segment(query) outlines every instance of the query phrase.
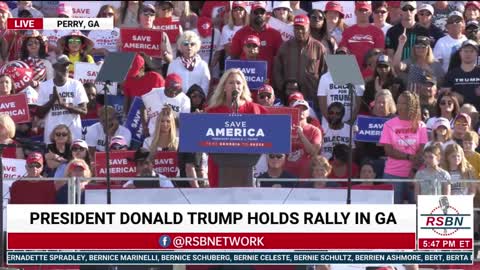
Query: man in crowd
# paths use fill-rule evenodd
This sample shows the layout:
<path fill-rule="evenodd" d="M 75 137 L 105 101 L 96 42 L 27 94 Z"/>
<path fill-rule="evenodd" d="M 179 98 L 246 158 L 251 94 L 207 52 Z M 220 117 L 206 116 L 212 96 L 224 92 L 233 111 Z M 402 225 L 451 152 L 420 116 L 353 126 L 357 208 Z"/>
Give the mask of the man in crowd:
<path fill-rule="evenodd" d="M 448 70 L 451 58 L 465 40 L 467 40 L 466 36 L 463 33 L 465 25 L 462 14 L 461 12 L 455 11 L 448 15 L 448 17 L 446 26 L 447 30 L 447 35 L 442 38 L 438 40 L 433 50 L 435 58 L 441 63 L 444 70 L 446 73 Z"/>
<path fill-rule="evenodd" d="M 257 90 L 257 103 L 263 106 L 265 106 L 269 107 L 274 106 L 275 98 L 274 90 L 273 89 L 270 85 L 266 84 L 265 84 Z"/>
<path fill-rule="evenodd" d="M 53 79 L 40 83 L 39 94 L 37 104 L 38 106 L 37 113 L 40 118 L 45 117 L 45 122 L 44 139 L 45 143 L 50 143 L 50 134 L 55 127 L 60 124 L 64 124 L 68 126 L 73 135 L 73 139 L 81 139 L 82 133 L 82 127 L 80 115 L 87 115 L 87 108 L 88 98 L 84 88 L 81 82 L 74 79 L 68 78 L 68 67 L 71 63 L 67 55 L 62 55 L 57 58 L 57 62 L 53 65 L 55 74 Z"/>
<path fill-rule="evenodd" d="M 437 82 L 435 78 L 430 74 L 424 74 L 422 82 L 419 87 L 419 91 L 420 103 L 422 110 L 427 109 L 429 113 L 430 117 L 436 115 L 437 95 L 437 85 L 436 87 Z"/>
<path fill-rule="evenodd" d="M 344 144 L 348 145 L 350 140 L 350 125 L 342 121 L 345 114 L 345 108 L 341 102 L 333 102 L 328 106 L 327 115 L 327 119 L 328 125 L 323 126 L 324 130 L 322 149 L 321 153 L 325 158 L 330 159 L 332 158 L 333 149 L 336 144 Z M 352 144 L 352 145 L 354 149 L 354 145 Z"/>
<path fill-rule="evenodd" d="M 283 85 L 286 78 L 293 78 L 297 80 L 304 96 L 307 100 L 312 101 L 315 105 L 314 107 L 318 112 L 319 108 L 316 98 L 316 88 L 321 75 L 326 71 L 326 63 L 324 57 L 326 51 L 321 42 L 311 37 L 310 32 L 310 21 L 307 15 L 299 15 L 294 18 L 294 38 L 284 43 L 280 48 L 275 60 L 274 71 L 274 79 L 275 85 L 279 90 Z"/>
<path fill-rule="evenodd" d="M 418 11 L 417 15 L 418 19 L 418 24 L 428 30 L 430 34 L 428 37 L 430 38 L 431 42 L 430 46 L 434 47 L 437 41 L 441 38 L 445 36 L 445 35 L 442 29 L 438 28 L 437 26 L 432 23 L 432 20 L 434 12 L 434 8 L 429 4 L 422 4 L 418 7 Z"/>
<path fill-rule="evenodd" d="M 241 58 L 243 43 L 247 36 L 254 35 L 260 39 L 260 49 L 258 59 L 261 60 L 267 61 L 268 65 L 267 68 L 268 74 L 268 78 L 271 79 L 274 58 L 278 51 L 283 41 L 280 32 L 270 27 L 267 23 L 267 16 L 265 2 L 256 2 L 251 6 L 250 21 L 250 25 L 245 26 L 235 33 L 232 39 L 230 53 L 232 58 L 237 59 Z"/>
<path fill-rule="evenodd" d="M 286 159 L 286 154 L 268 154 L 267 157 L 267 167 L 268 167 L 267 171 L 259 175 L 258 178 L 295 178 L 297 177 L 284 170 Z M 278 181 L 262 181 L 260 187 L 294 187 L 295 183 L 294 181 L 290 182 Z"/>
<path fill-rule="evenodd" d="M 154 169 L 154 161 L 150 157 L 150 152 L 145 149 L 141 148 L 136 151 L 134 155 L 134 159 L 136 166 L 137 177 L 144 178 L 158 178 L 158 180 L 144 180 L 146 181 L 138 180 L 131 180 L 126 183 L 123 187 L 148 188 L 169 187 L 174 187 L 173 183 L 169 180 L 168 180 L 166 176 L 156 173 Z"/>

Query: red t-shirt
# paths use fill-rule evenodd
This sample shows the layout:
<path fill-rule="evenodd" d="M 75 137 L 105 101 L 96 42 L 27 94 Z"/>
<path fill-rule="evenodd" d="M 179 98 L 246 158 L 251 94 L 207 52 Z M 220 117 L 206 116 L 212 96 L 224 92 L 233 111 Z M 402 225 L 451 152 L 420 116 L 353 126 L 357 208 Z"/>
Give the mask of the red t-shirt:
<path fill-rule="evenodd" d="M 6 147 L 3 149 L 2 158 L 11 158 L 16 159 L 16 147 Z M 17 144 L 17 142 L 13 140 L 11 143 L 12 144 Z"/>
<path fill-rule="evenodd" d="M 364 68 L 364 57 L 367 52 L 371 49 L 376 48 L 383 50 L 385 46 L 385 37 L 383 31 L 379 28 L 375 26 L 371 25 L 364 27 L 360 27 L 355 24 L 344 31 L 342 35 L 342 39 L 338 47 L 346 47 L 356 58 L 359 66 L 362 71 Z"/>
<path fill-rule="evenodd" d="M 124 95 L 131 97 L 141 96 L 151 91 L 153 88 L 164 87 L 165 83 L 164 78 L 160 74 L 150 71 L 152 72 L 146 72 L 144 76 L 140 78 L 132 77 L 127 78 L 124 84 Z"/>
<path fill-rule="evenodd" d="M 296 139 L 292 139 L 292 152 L 288 155 L 287 160 L 285 164 L 285 170 L 301 178 L 311 178 L 310 161 L 311 156 L 305 151 L 304 145 L 299 138 L 294 138 Z M 307 123 L 302 126 L 304 134 L 310 143 L 315 144 L 321 145 L 322 141 L 322 133 L 319 128 Z"/>
<path fill-rule="evenodd" d="M 102 106 L 96 102 L 96 105 L 94 109 L 89 108 L 86 115 L 81 115 L 81 119 L 97 119 L 99 118 L 97 113 L 99 108 Z"/>
<path fill-rule="evenodd" d="M 243 53 L 243 43 L 248 35 L 252 35 L 257 36 L 260 40 L 260 44 L 261 44 L 258 57 L 258 60 L 264 60 L 268 62 L 267 73 L 268 73 L 268 77 L 271 81 L 271 77 L 274 59 L 279 49 L 283 42 L 280 32 L 268 26 L 268 23 L 262 32 L 258 32 L 248 25 L 242 28 L 236 32 L 232 39 L 231 46 L 231 55 L 232 55 L 241 59 L 245 59 L 245 55 Z"/>
<path fill-rule="evenodd" d="M 227 10 L 229 7 L 229 1 L 205 1 L 205 2 L 201 10 L 201 16 L 204 16 L 213 19 L 219 16 L 222 18 L 224 14 Z"/>
<path fill-rule="evenodd" d="M 333 179 L 347 179 L 348 177 L 348 166 L 347 164 L 347 169 L 344 175 L 338 175 L 334 174 L 333 169 L 332 171 L 328 177 L 328 178 Z M 358 165 L 354 162 L 352 164 L 352 178 L 358 178 L 360 173 L 360 169 Z M 338 184 L 342 187 L 344 187 L 348 186 L 347 182 L 339 182 Z M 334 167 L 336 166 L 336 162 L 334 159 L 331 163 L 332 167 Z M 352 183 L 355 184 L 359 184 L 357 183 Z"/>
<path fill-rule="evenodd" d="M 209 155 L 208 162 L 208 176 L 210 187 L 218 187 L 219 175 L 218 167 L 212 158 Z M 238 108 L 238 113 L 249 114 L 265 114 L 267 113 L 266 109 L 262 106 L 253 102 L 247 102 Z M 211 108 L 207 108 L 206 112 L 211 113 L 231 113 L 233 112 L 228 106 L 220 106 Z"/>
<path fill-rule="evenodd" d="M 56 191 L 55 186 L 53 181 L 40 181 L 36 182 L 30 181 L 15 181 L 12 185 L 10 189 L 10 204 L 55 204 L 56 200 Z"/>

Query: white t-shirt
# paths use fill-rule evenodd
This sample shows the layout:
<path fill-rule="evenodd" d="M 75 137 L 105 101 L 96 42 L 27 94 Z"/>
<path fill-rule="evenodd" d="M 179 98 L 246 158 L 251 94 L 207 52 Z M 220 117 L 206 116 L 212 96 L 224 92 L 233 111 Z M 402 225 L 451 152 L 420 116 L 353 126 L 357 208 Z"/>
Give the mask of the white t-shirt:
<path fill-rule="evenodd" d="M 464 35 L 459 39 L 453 39 L 450 35 L 446 35 L 438 40 L 435 46 L 433 51 L 434 55 L 434 57 L 438 60 L 442 59 L 442 68 L 443 68 L 445 72 L 447 72 L 450 61 L 451 56 L 460 48 L 462 43 L 467 39 Z"/>
<path fill-rule="evenodd" d="M 351 105 L 349 92 L 347 87 L 334 84 L 330 71 L 321 76 L 317 92 L 317 96 L 327 96 L 327 106 L 334 102 L 338 102 L 342 103 L 345 107 L 345 113 L 343 121 L 348 121 L 350 118 L 350 107 Z M 356 96 L 363 96 L 365 89 L 365 85 L 356 85 L 355 90 Z M 322 122 L 322 126 L 327 123 Z M 354 99 L 355 102 L 355 96 Z"/>
<path fill-rule="evenodd" d="M 159 88 L 154 88 L 148 93 L 142 96 L 143 101 L 147 112 L 147 118 L 149 131 L 152 133 L 154 132 L 156 123 L 157 121 L 157 117 L 163 108 L 167 105 L 171 107 L 174 113 L 176 118 L 178 118 L 180 113 L 190 113 L 191 108 L 191 104 L 190 100 L 188 96 L 182 92 L 173 98 L 167 97 L 164 92 L 164 87 Z"/>
<path fill-rule="evenodd" d="M 335 130 L 331 129 L 328 125 L 323 126 L 324 130 L 323 141 L 321 155 L 328 159 L 332 158 L 333 148 L 336 144 L 344 144 L 348 145 L 350 138 L 349 133 L 350 125 L 344 123 L 343 129 Z M 352 149 L 356 148 L 354 142 L 352 142 Z"/>
<path fill-rule="evenodd" d="M 82 139 L 82 126 L 80 116 L 79 114 L 73 114 L 67 110 L 59 106 L 57 102 L 55 103 L 45 117 L 44 142 L 48 144 L 50 141 L 50 134 L 57 125 L 64 124 L 68 126 L 73 135 L 73 139 Z M 59 94 L 63 99 L 65 103 L 75 106 L 84 103 L 88 103 L 88 98 L 81 82 L 77 80 L 68 78 L 66 82 L 63 86 L 58 86 L 56 87 Z M 40 82 L 38 100 L 37 105 L 42 106 L 44 105 L 49 101 L 50 97 L 53 93 L 53 88 L 54 84 L 52 79 L 41 83 Z"/>
<path fill-rule="evenodd" d="M 94 43 L 94 48 L 98 49 L 103 48 L 104 48 L 111 52 L 116 52 L 117 50 L 117 43 L 119 42 L 120 36 L 120 32 L 119 28 L 116 27 L 111 30 L 92 30 L 88 35 L 88 36 Z"/>
<path fill-rule="evenodd" d="M 87 132 L 85 137 L 85 141 L 86 141 L 89 147 L 95 147 L 97 151 L 105 151 L 105 145 L 104 141 L 105 139 L 105 135 L 102 124 L 98 122 L 87 128 Z M 120 125 L 113 136 L 123 136 L 128 146 L 130 146 L 131 138 L 132 136 L 130 130 Z"/>
<path fill-rule="evenodd" d="M 221 35 L 220 44 L 219 50 L 224 49 L 224 45 L 227 44 L 231 43 L 233 37 L 236 32 L 242 28 L 244 27 L 242 26 L 233 26 L 233 29 L 231 29 L 228 25 L 224 25 L 222 29 Z"/>

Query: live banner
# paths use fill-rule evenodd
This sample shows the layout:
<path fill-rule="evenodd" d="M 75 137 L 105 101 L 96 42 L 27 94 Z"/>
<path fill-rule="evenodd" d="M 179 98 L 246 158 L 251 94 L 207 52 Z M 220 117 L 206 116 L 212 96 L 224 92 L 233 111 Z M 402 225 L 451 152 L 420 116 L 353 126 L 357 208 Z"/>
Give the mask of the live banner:
<path fill-rule="evenodd" d="M 161 56 L 162 54 L 161 43 L 162 45 L 162 35 L 160 30 L 147 29 L 131 28 L 120 28 L 121 43 L 122 45 L 121 50 L 127 52 L 135 52 L 139 53 L 143 52 L 150 56 Z"/>
<path fill-rule="evenodd" d="M 74 79 L 80 80 L 83 84 L 87 82 L 95 83 L 95 85 L 98 94 L 104 94 L 104 84 L 100 82 L 95 82 L 97 76 L 102 66 L 94 63 L 77 62 L 73 65 L 75 65 Z M 107 86 L 107 91 L 109 95 L 117 95 L 117 83 L 115 82 Z"/>
<path fill-rule="evenodd" d="M 23 123 L 30 122 L 30 112 L 28 106 L 27 96 L 23 93 L 19 93 L 21 94 L 17 94 L 2 96 L 0 96 L 0 113 L 8 114 L 12 118 L 15 123 Z"/>
<path fill-rule="evenodd" d="M 110 177 L 135 177 L 137 174 L 134 158 L 135 151 L 110 151 Z M 178 165 L 177 152 L 157 152 L 154 161 L 154 170 L 159 174 L 161 174 L 167 177 L 177 177 Z M 96 152 L 95 155 L 96 173 L 97 177 L 106 177 L 106 152 Z"/>

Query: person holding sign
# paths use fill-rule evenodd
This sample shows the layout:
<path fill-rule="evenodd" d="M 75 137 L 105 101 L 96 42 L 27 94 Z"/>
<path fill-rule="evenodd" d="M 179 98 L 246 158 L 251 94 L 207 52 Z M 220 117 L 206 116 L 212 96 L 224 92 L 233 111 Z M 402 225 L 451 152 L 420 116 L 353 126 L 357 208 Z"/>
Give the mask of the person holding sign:
<path fill-rule="evenodd" d="M 210 99 L 206 112 L 209 113 L 234 113 L 236 112 L 246 114 L 263 114 L 267 113 L 266 109 L 262 106 L 253 102 L 252 101 L 251 95 L 244 73 L 239 69 L 229 69 L 224 73 L 219 82 Z M 209 157 L 208 164 L 208 175 L 210 187 L 218 187 L 218 182 L 219 178 L 217 166 L 211 157 Z"/>
<path fill-rule="evenodd" d="M 71 77 L 73 77 L 74 69 L 74 62 L 83 62 L 94 63 L 94 58 L 88 53 L 93 49 L 94 45 L 93 41 L 84 35 L 78 30 L 74 30 L 68 35 L 62 37 L 57 41 L 59 49 L 63 50 L 63 54 L 67 55 L 69 59 L 72 63 L 69 67 L 69 73 Z"/>
<path fill-rule="evenodd" d="M 28 31 L 24 34 L 24 38 L 21 49 L 21 60 L 29 65 L 33 72 L 33 77 L 30 85 L 34 88 L 38 88 L 40 83 L 46 80 L 52 79 L 54 73 L 53 68 L 51 62 L 46 59 L 48 55 L 47 52 L 47 47 L 42 35 L 38 31 L 34 30 L 32 31 Z"/>
<path fill-rule="evenodd" d="M 298 81 L 301 90 L 306 100 L 313 101 L 314 105 L 314 109 L 319 110 L 318 99 L 316 98 L 317 88 L 321 74 L 325 73 L 326 69 L 326 64 L 324 56 L 326 52 L 325 48 L 321 42 L 311 37 L 310 32 L 310 21 L 307 15 L 297 15 L 294 20 L 294 39 L 285 42 L 281 46 L 275 59 L 274 71 L 274 84 L 277 89 L 281 89 L 284 83 L 287 78 L 293 78 Z"/>

